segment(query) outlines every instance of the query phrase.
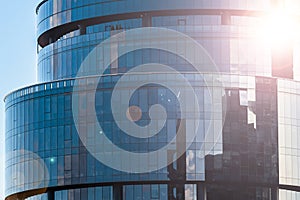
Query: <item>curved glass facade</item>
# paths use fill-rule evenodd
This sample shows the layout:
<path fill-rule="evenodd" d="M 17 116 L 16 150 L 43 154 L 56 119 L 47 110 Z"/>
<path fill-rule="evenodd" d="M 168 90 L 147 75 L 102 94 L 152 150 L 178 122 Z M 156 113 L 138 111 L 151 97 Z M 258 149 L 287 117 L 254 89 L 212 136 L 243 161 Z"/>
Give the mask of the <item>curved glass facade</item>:
<path fill-rule="evenodd" d="M 254 36 L 253 24 L 259 22 L 257 18 L 241 17 L 232 17 L 232 25 L 221 25 L 221 16 L 205 15 L 193 15 L 189 16 L 176 16 L 152 17 L 152 26 L 168 28 L 185 33 L 197 41 L 206 49 L 218 67 L 220 72 L 226 72 L 236 74 L 258 76 L 271 76 L 271 50 L 265 45 L 261 43 L 260 39 Z M 42 49 L 39 53 L 38 73 L 39 81 L 48 81 L 75 77 L 78 70 L 85 57 L 102 41 L 121 31 L 119 30 L 109 30 L 113 27 L 121 26 L 127 29 L 138 28 L 142 26 L 142 19 L 133 19 L 101 24 L 88 27 L 86 35 L 73 35 L 62 39 Z M 174 66 L 174 59 L 165 59 L 165 55 L 161 53 L 155 53 L 160 56 L 154 57 L 150 55 L 150 50 L 130 53 L 119 60 L 118 72 L 126 72 L 131 68 L 148 62 L 161 63 Z M 132 57 L 142 57 L 142 59 L 136 59 L 131 62 L 126 62 Z M 96 72 L 86 72 L 86 75 L 92 75 Z M 182 65 L 177 67 L 185 68 Z M 247 23 L 251 25 L 246 26 Z"/>
<path fill-rule="evenodd" d="M 297 105 L 300 95 L 300 83 L 294 80 L 273 77 L 272 48 L 257 38 L 255 29 L 260 22 L 260 15 L 265 13 L 275 3 L 271 0 L 217 0 L 213 1 L 197 0 L 183 1 L 179 0 L 149 1 L 127 0 L 112 1 L 96 0 L 45 0 L 37 7 L 38 23 L 38 84 L 12 92 L 5 98 L 6 126 L 6 200 L 18 199 L 35 200 L 74 200 L 137 200 L 141 199 L 158 200 L 188 199 L 199 200 L 239 199 L 282 200 L 297 199 L 300 186 L 300 162 L 298 128 L 300 118 Z M 176 31 L 203 47 L 203 52 L 194 51 L 172 37 L 171 45 L 179 55 L 162 49 L 148 48 L 139 49 L 123 54 L 124 48 L 123 40 L 128 39 L 127 31 L 147 27 L 154 27 Z M 97 157 L 103 149 L 107 160 L 115 160 L 120 152 L 111 147 L 114 145 L 127 152 L 138 154 L 152 153 L 170 144 L 170 149 L 161 155 L 165 160 L 149 156 L 144 159 L 128 158 L 117 164 L 126 166 L 129 171 L 111 167 Z M 135 126 L 150 128 L 153 119 L 151 108 L 158 105 L 165 109 L 155 120 L 166 118 L 161 129 L 159 123 L 154 126 L 160 130 L 156 134 L 149 128 L 147 138 L 134 136 Z M 136 67 L 143 66 L 149 63 L 160 63 L 160 67 L 169 66 L 175 71 L 164 72 L 154 67 L 149 71 L 133 71 Z M 121 33 L 125 33 L 119 42 L 110 41 L 108 49 L 98 49 L 100 43 Z M 122 110 L 114 109 L 113 104 L 120 108 L 127 104 L 126 120 L 118 122 L 117 117 L 122 115 Z M 168 44 L 167 36 L 161 36 L 160 40 L 150 40 L 151 46 Z M 191 104 L 181 104 L 182 100 L 191 102 L 190 87 L 196 97 L 198 109 Z M 146 162 L 153 171 L 134 172 L 135 165 L 142 166 Z M 134 39 L 133 45 L 145 43 L 143 35 Z M 88 57 L 95 52 L 105 52 L 104 56 Z M 127 132 L 120 127 L 130 121 L 135 125 L 126 127 Z M 193 131 L 195 136 L 187 147 L 189 136 Z M 81 68 L 87 63 L 98 67 Z M 102 136 L 107 137 L 111 143 L 105 143 Z M 146 84 L 136 88 L 142 79 Z M 179 133 L 183 135 L 183 141 L 176 137 Z M 169 164 L 160 167 L 166 159 Z M 188 54 L 192 54 L 191 59 L 184 58 Z M 106 69 L 107 60 L 112 61 Z M 129 102 L 123 102 L 130 95 Z M 204 67 L 199 70 L 194 65 Z M 295 78 L 300 73 L 295 71 Z M 95 109 L 96 118 L 92 115 Z M 183 77 L 186 82 L 179 81 Z"/>
<path fill-rule="evenodd" d="M 201 114 L 200 126 L 196 138 L 186 154 L 186 178 L 187 183 L 195 181 L 234 182 L 246 181 L 252 183 L 276 184 L 278 178 L 277 165 L 277 130 L 276 115 L 268 119 L 264 117 L 276 112 L 276 82 L 272 79 L 233 75 L 221 75 L 226 90 L 227 102 L 227 118 L 222 117 L 222 106 L 209 101 L 213 92 L 215 98 L 222 97 L 220 88 L 213 86 L 213 82 L 204 81 L 203 76 L 207 80 L 213 80 L 210 74 L 204 74 L 186 73 L 186 77 L 193 85 L 202 102 L 200 106 Z M 167 168 L 154 172 L 142 174 L 133 174 L 123 173 L 109 168 L 102 164 L 89 154 L 80 141 L 72 118 L 71 103 L 71 93 L 74 80 L 68 80 L 33 86 L 12 94 L 6 98 L 7 133 L 6 138 L 7 152 L 21 152 L 25 149 L 36 154 L 45 164 L 46 169 L 42 184 L 36 184 L 36 175 L 26 176 L 24 182 L 14 182 L 10 179 L 7 180 L 7 192 L 12 194 L 26 190 L 67 185 L 115 182 L 162 181 L 166 183 L 170 182 L 169 172 Z M 142 88 L 135 94 L 131 102 L 137 105 L 143 105 L 142 110 L 148 110 L 150 105 L 158 103 L 166 107 L 168 114 L 168 120 L 164 129 L 155 137 L 148 139 L 140 140 L 124 135 L 113 121 L 111 108 L 104 105 L 111 97 L 112 88 L 122 75 L 104 76 L 95 98 L 99 123 L 104 125 L 104 131 L 111 133 L 108 137 L 122 148 L 136 152 L 153 150 L 167 144 L 176 131 L 178 112 L 176 115 L 176 98 L 165 88 L 154 86 Z M 29 169 L 30 163 L 19 161 L 31 156 L 24 154 L 16 159 L 15 155 L 7 158 L 7 173 L 16 175 L 25 169 Z M 221 136 L 208 141 L 203 134 L 213 124 L 215 135 L 225 122 Z M 94 132 L 96 122 L 88 116 L 84 126 L 87 132 Z M 82 101 L 89 103 L 92 93 L 84 89 L 79 95 Z M 87 84 L 94 82 L 93 78 L 81 79 Z M 137 100 L 140 95 L 148 99 L 148 103 Z M 183 91 L 184 87 L 175 82 L 173 83 Z M 254 112 L 254 108 L 265 111 L 264 113 Z M 95 146 L 103 145 L 100 141 L 96 141 Z M 263 102 L 270 107 L 263 108 Z M 210 150 L 209 143 L 215 143 Z M 238 130 L 244 128 L 243 135 Z M 142 79 L 147 79 L 147 75 L 143 75 Z M 141 121 L 147 122 L 147 117 Z M 186 130 L 192 127 L 190 123 Z"/>
<path fill-rule="evenodd" d="M 279 150 L 280 176 L 279 183 L 285 185 L 291 185 L 300 186 L 299 177 L 300 179 L 299 168 L 300 161 L 299 158 L 300 154 L 299 149 L 299 119 L 299 108 L 296 106 L 300 100 L 299 91 L 300 86 L 298 82 L 296 83 L 292 81 L 286 80 L 280 80 L 278 83 L 279 92 L 278 95 L 279 111 L 278 115 L 279 123 L 278 122 L 279 130 Z"/>
<path fill-rule="evenodd" d="M 146 12 L 173 10 L 187 10 L 208 9 L 241 10 L 252 10 L 261 11 L 268 10 L 271 6 L 271 0 L 261 0 L 245 1 L 241 0 L 235 1 L 224 1 L 220 0 L 212 1 L 204 1 L 190 0 L 183 2 L 179 0 L 151 1 L 142 3 L 137 0 L 124 1 L 124 0 L 117 1 L 107 0 L 109 1 L 99 0 L 87 1 L 81 0 L 75 1 L 62 1 L 49 0 L 42 4 L 38 10 L 38 35 L 54 27 L 72 22 L 95 17 L 99 17 L 113 15 Z"/>

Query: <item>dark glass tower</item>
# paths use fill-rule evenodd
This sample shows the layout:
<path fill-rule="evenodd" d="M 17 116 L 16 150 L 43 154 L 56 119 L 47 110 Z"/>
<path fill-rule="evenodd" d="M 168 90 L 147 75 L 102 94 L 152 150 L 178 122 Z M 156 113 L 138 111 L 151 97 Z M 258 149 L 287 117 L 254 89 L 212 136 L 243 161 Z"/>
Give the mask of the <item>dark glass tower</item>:
<path fill-rule="evenodd" d="M 75 200 L 137 200 L 141 199 L 152 200 L 242 200 L 285 200 L 300 199 L 300 140 L 300 83 L 295 80 L 293 69 L 293 52 L 290 48 L 284 53 L 280 53 L 261 42 L 253 32 L 253 28 L 268 9 L 277 3 L 272 0 L 184 0 L 43 0 L 36 9 L 38 17 L 38 84 L 12 92 L 6 98 L 6 200 L 20 199 Z M 145 127 L 146 137 L 138 137 L 136 127 Z M 150 130 L 153 108 L 157 128 Z M 152 157 L 148 155 L 158 151 L 169 145 L 168 149 Z M 122 157 L 122 152 L 133 152 L 132 157 Z M 164 112 L 154 110 L 158 104 L 164 108 Z M 147 70 L 133 71 L 138 66 L 144 66 Z M 116 116 L 128 117 L 117 123 Z M 130 45 L 124 47 L 124 41 L 131 41 Z M 173 69 L 168 74 L 166 65 Z M 146 153 L 146 157 L 133 157 L 139 155 Z M 160 63 L 161 65 L 146 65 L 150 63 Z M 196 103 L 190 93 L 195 94 Z M 144 48 L 132 48 L 136 45 Z M 190 140 L 191 134 L 196 136 Z M 104 139 L 112 142 L 107 144 Z M 123 110 L 124 104 L 128 109 Z"/>

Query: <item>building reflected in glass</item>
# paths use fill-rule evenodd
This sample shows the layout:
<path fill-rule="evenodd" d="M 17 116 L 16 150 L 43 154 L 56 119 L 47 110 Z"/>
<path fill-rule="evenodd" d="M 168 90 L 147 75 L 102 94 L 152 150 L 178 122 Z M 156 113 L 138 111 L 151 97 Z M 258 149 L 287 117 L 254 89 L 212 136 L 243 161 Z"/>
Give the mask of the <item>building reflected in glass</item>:
<path fill-rule="evenodd" d="M 51 200 L 102 200 L 182 200 L 242 200 L 287 200 L 298 199 L 300 188 L 300 133 L 300 89 L 297 54 L 298 44 L 293 44 L 294 50 L 287 49 L 285 54 L 278 54 L 256 34 L 262 18 L 277 4 L 272 0 L 231 1 L 179 0 L 148 1 L 134 0 L 88 0 L 44 0 L 37 6 L 38 26 L 38 84 L 14 91 L 5 97 L 6 109 L 6 199 Z M 88 59 L 89 64 L 99 66 L 80 70 L 83 64 L 100 43 L 123 32 L 127 38 L 128 31 L 146 27 L 170 29 L 190 37 L 201 46 L 217 69 L 196 70 L 191 62 L 182 56 L 188 54 L 197 65 L 203 66 L 208 65 L 199 53 L 188 48 L 180 49 L 181 42 L 173 38 L 172 44 L 181 55 L 153 48 L 136 49 L 121 56 L 122 44 L 110 43 L 109 52 L 103 47 L 106 56 L 117 57 L 102 74 L 107 58 L 98 56 Z M 158 169 L 139 173 L 124 171 L 109 166 L 97 158 L 98 150 L 105 151 L 108 161 L 116 160 L 117 152 L 98 137 L 105 136 L 116 146 L 125 151 L 137 154 L 156 152 L 171 143 L 171 148 L 162 156 L 166 159 L 147 159 L 149 168 Z M 151 125 L 151 108 L 158 104 L 165 109 L 166 120 L 161 129 L 150 137 L 137 138 L 132 127 L 128 128 L 130 135 L 120 127 L 124 121 L 118 123 L 114 114 L 121 116 L 121 109 L 115 112 L 112 104 L 122 106 L 126 104 L 129 108 L 124 114 L 130 122 L 142 128 Z M 170 67 L 181 75 L 154 70 L 149 73 L 130 73 L 134 68 L 149 63 L 159 63 Z M 180 76 L 188 81 L 197 99 L 198 110 L 190 104 L 182 105 L 182 99 L 191 99 L 188 86 L 179 81 Z M 118 164 L 134 169 L 134 164 L 143 166 L 145 160 L 130 160 L 122 159 Z M 167 45 L 163 35 L 158 41 L 149 41 L 150 44 Z M 192 130 L 196 130 L 194 139 L 186 147 L 186 141 Z M 134 38 L 134 45 L 145 42 L 142 36 Z M 135 89 L 135 83 L 141 80 L 148 83 Z M 176 132 L 184 135 L 183 141 L 176 138 Z M 157 167 L 166 160 L 170 161 L 169 165 Z M 132 93 L 129 103 L 123 101 Z M 78 104 L 78 111 L 74 111 L 75 100 Z M 115 93 L 119 81 L 124 81 Z M 180 150 L 183 154 L 174 159 Z M 164 85 L 159 82 L 168 83 L 168 87 Z M 91 114 L 95 110 L 96 118 Z M 169 88 L 176 88 L 176 93 Z M 93 92 L 93 85 L 97 86 Z"/>

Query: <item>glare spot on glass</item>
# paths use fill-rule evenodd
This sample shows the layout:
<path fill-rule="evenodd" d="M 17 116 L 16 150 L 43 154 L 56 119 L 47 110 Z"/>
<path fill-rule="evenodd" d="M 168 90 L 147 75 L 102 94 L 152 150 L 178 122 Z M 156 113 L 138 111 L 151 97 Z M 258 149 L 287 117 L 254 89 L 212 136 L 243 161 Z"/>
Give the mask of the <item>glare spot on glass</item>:
<path fill-rule="evenodd" d="M 129 120 L 135 122 L 140 120 L 142 116 L 142 111 L 140 107 L 136 106 L 130 106 L 127 110 L 126 115 Z"/>

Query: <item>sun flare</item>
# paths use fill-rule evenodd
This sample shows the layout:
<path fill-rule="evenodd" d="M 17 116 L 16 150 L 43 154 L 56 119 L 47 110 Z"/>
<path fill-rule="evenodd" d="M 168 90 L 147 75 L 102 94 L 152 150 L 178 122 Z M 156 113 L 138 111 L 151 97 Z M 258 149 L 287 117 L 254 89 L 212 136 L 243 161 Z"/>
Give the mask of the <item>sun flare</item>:
<path fill-rule="evenodd" d="M 300 23 L 299 16 L 294 15 L 289 13 L 288 11 L 276 10 L 263 17 L 259 26 L 258 30 L 264 41 L 270 45 L 272 47 L 280 48 L 288 45 L 288 46 L 297 41 L 300 41 Z"/>

